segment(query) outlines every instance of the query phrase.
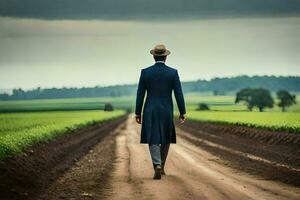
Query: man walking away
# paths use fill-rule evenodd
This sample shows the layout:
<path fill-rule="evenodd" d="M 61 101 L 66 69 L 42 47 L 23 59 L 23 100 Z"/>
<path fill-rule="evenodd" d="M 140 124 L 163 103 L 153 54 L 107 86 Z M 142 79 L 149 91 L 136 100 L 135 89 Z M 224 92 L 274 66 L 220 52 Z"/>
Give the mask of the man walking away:
<path fill-rule="evenodd" d="M 142 69 L 139 80 L 136 99 L 135 118 L 137 123 L 141 124 L 141 136 L 140 143 L 148 144 L 154 169 L 154 179 L 161 179 L 161 175 L 165 175 L 165 166 L 170 144 L 171 143 L 176 143 L 176 135 L 173 117 L 173 111 L 172 90 L 174 94 L 180 114 L 179 119 L 182 123 L 186 120 L 185 113 L 186 115 L 185 104 L 181 84 L 177 70 L 166 65 L 165 63 L 167 57 L 170 53 L 162 43 L 154 47 L 150 52 L 155 60 L 155 64 L 149 67 Z M 148 93 L 144 104 L 144 98 L 146 92 Z M 141 116 L 142 108 L 143 106 L 143 113 Z"/>

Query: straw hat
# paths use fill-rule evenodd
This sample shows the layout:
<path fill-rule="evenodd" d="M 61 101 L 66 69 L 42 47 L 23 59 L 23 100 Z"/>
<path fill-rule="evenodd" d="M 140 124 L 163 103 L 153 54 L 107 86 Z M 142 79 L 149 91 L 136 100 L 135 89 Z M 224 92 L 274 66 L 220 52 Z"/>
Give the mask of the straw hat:
<path fill-rule="evenodd" d="M 151 51 L 150 49 L 150 52 L 151 54 L 155 56 L 166 56 L 170 54 L 170 51 L 166 49 L 165 45 L 161 44 L 156 45 Z"/>

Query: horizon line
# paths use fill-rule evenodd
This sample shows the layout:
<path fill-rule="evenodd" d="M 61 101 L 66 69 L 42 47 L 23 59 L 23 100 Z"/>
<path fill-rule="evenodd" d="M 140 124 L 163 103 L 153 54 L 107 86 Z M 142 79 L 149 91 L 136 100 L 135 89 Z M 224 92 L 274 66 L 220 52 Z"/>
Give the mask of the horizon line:
<path fill-rule="evenodd" d="M 137 83 L 125 83 L 121 84 L 114 84 L 104 85 L 84 86 L 45 86 L 47 87 L 37 86 L 29 88 L 23 88 L 18 86 L 11 88 L 0 88 L 0 90 L 6 90 L 21 89 L 25 91 L 33 90 L 38 88 L 45 89 L 54 89 L 52 88 L 58 89 L 67 88 L 65 89 L 76 88 L 76 89 L 83 88 L 96 88 L 94 87 L 105 88 L 111 87 L 124 86 L 137 85 Z M 247 77 L 251 78 L 256 77 L 275 77 L 277 78 L 282 77 L 289 78 L 287 77 L 294 78 L 300 78 L 300 75 L 252 75 L 240 74 L 242 75 L 224 76 L 216 76 L 211 78 L 205 79 L 201 79 L 201 78 L 194 80 L 182 80 L 181 83 L 191 82 L 204 81 L 209 81 L 207 82 L 217 79 L 233 78 L 240 77 Z"/>

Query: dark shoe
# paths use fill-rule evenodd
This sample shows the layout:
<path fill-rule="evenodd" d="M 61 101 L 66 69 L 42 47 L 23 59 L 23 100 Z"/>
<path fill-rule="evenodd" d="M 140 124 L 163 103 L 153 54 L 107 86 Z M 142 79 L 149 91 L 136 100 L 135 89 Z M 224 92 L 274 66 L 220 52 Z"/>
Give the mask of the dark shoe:
<path fill-rule="evenodd" d="M 155 171 L 153 179 L 161 179 L 161 165 L 156 165 L 155 167 Z"/>

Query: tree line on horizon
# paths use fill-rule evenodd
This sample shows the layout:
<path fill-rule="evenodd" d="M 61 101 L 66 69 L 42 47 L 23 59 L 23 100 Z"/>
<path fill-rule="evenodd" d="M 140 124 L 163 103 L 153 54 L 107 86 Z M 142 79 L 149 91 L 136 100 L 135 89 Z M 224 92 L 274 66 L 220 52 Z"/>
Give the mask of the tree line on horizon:
<path fill-rule="evenodd" d="M 300 92 L 300 76 L 247 76 L 242 76 L 219 78 L 214 78 L 210 80 L 202 80 L 182 82 L 183 93 L 200 92 L 211 92 L 215 95 L 225 95 L 231 92 L 236 92 L 244 88 L 264 88 L 269 90 L 272 92 L 276 92 L 280 90 L 285 90 L 293 92 Z M 0 94 L 0 100 L 14 100 L 37 99 L 71 98 L 88 97 L 115 97 L 135 95 L 136 94 L 137 84 L 128 84 L 126 85 L 120 85 L 101 87 L 97 86 L 93 87 L 69 88 L 64 87 L 62 88 L 45 88 L 43 89 L 39 87 L 31 90 L 24 90 L 21 88 L 17 88 L 13 89 L 12 94 L 4 93 Z"/>

